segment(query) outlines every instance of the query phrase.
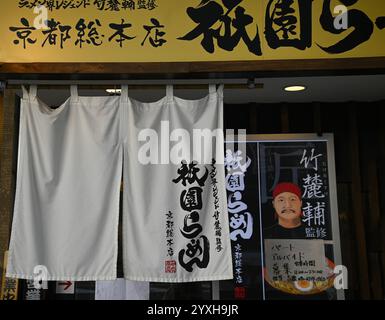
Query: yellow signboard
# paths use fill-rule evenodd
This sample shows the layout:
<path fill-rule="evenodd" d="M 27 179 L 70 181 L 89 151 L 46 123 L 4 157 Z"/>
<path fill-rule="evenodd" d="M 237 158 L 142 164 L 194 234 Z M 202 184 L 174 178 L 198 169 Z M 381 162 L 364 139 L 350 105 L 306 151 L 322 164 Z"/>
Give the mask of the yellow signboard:
<path fill-rule="evenodd" d="M 309 59 L 367 57 L 385 57 L 385 0 L 159 0 L 2 0 L 0 27 L 0 62 L 169 62 Z"/>
<path fill-rule="evenodd" d="M 0 300 L 17 300 L 18 294 L 18 281 L 17 279 L 9 278 L 6 277 L 6 269 L 8 258 L 8 251 L 6 251 L 4 255 L 4 266 L 2 278 L 2 283 L 0 295 Z"/>

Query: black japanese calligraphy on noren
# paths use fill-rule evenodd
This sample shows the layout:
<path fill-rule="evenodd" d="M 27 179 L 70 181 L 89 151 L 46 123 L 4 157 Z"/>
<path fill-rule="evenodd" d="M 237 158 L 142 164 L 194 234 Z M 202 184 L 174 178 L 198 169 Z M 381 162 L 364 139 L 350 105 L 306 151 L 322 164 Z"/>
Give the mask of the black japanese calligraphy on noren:
<path fill-rule="evenodd" d="M 187 211 L 198 210 L 202 209 L 202 204 L 203 206 L 202 199 L 202 195 L 203 189 L 200 187 L 192 187 L 187 190 L 183 191 L 180 197 L 180 203 L 183 210 Z"/>
<path fill-rule="evenodd" d="M 167 40 L 161 38 L 166 34 L 164 31 L 160 31 L 158 30 L 164 28 L 164 25 L 161 25 L 157 19 L 153 18 L 152 17 L 151 21 L 153 25 L 144 25 L 143 27 L 147 32 L 146 36 L 141 44 L 143 46 L 148 37 L 150 44 L 154 47 L 159 47 L 163 45 L 163 44 L 167 42 Z M 154 29 L 155 32 L 154 37 L 151 35 Z"/>
<path fill-rule="evenodd" d="M 203 0 L 197 8 L 191 7 L 187 8 L 187 14 L 198 26 L 194 29 L 182 37 L 177 39 L 191 41 L 202 35 L 203 37 L 201 44 L 206 51 L 213 54 L 215 50 L 214 43 L 215 38 L 219 47 L 228 51 L 233 51 L 242 39 L 250 52 L 256 55 L 262 55 L 258 27 L 256 25 L 257 33 L 252 40 L 247 33 L 246 27 L 253 23 L 253 17 L 245 13 L 245 9 L 238 5 L 244 0 L 237 0 L 233 1 L 227 0 L 222 0 L 222 5 L 215 1 L 207 0 Z M 234 10 L 235 18 L 228 16 Z M 220 27 L 214 27 L 219 21 Z M 232 33 L 232 29 L 237 30 Z M 227 11 L 224 10 L 223 5 Z"/>
<path fill-rule="evenodd" d="M 196 238 L 202 231 L 203 229 L 201 225 L 199 223 L 199 214 L 197 211 L 193 211 L 188 215 L 185 216 L 183 230 L 182 228 L 181 232 L 185 238 L 190 239 Z"/>
<path fill-rule="evenodd" d="M 202 235 L 199 239 L 193 239 L 187 244 L 187 248 L 181 250 L 178 256 L 178 260 L 180 264 L 186 271 L 191 272 L 193 271 L 193 265 L 197 265 L 197 267 L 202 268 L 206 268 L 209 262 L 209 258 L 210 248 L 209 242 L 206 236 Z M 190 259 L 185 262 L 185 256 Z"/>
<path fill-rule="evenodd" d="M 214 227 L 216 239 L 216 251 L 220 253 L 223 249 L 222 242 L 222 227 L 219 219 L 220 213 L 221 215 L 219 201 L 218 188 L 217 183 L 218 185 L 217 177 L 216 160 L 212 159 L 210 174 L 213 195 L 214 201 L 214 211 L 213 215 L 212 215 L 215 220 L 214 223 Z"/>
<path fill-rule="evenodd" d="M 170 211 L 169 210 L 167 214 L 166 212 L 166 239 L 167 253 L 169 257 L 173 257 L 174 253 L 174 214 Z"/>
<path fill-rule="evenodd" d="M 265 31 L 266 39 L 270 47 L 274 49 L 281 47 L 294 47 L 301 50 L 311 47 L 312 41 L 312 1 L 306 0 L 297 0 L 296 2 L 293 0 L 270 0 L 266 9 L 265 24 Z"/>
<path fill-rule="evenodd" d="M 334 25 L 334 18 L 332 14 L 330 5 L 332 0 L 324 0 L 322 13 L 320 18 L 320 22 L 323 29 L 333 34 L 337 34 L 348 33 L 348 35 L 337 43 L 328 47 L 324 47 L 318 44 L 321 49 L 330 54 L 337 54 L 352 50 L 361 44 L 369 40 L 374 30 L 374 24 L 364 12 L 356 9 L 349 9 L 347 13 L 348 17 L 348 29 L 336 29 Z M 341 3 L 346 6 L 350 6 L 357 3 L 359 0 L 340 0 Z M 351 27 L 354 31 L 349 31 Z"/>
<path fill-rule="evenodd" d="M 29 25 L 29 21 L 25 18 L 21 18 L 21 24 L 24 26 L 18 27 L 10 27 L 9 30 L 13 32 L 16 32 L 16 35 L 18 39 L 16 39 L 12 42 L 16 45 L 20 44 L 20 39 L 23 43 L 23 48 L 26 49 L 26 45 L 27 43 L 32 44 L 36 43 L 38 39 L 34 39 L 30 38 L 32 31 L 36 30 L 37 29 Z"/>
<path fill-rule="evenodd" d="M 132 24 L 124 22 L 124 19 L 122 19 L 120 24 L 113 23 L 109 24 L 110 28 L 117 31 L 108 39 L 110 43 L 114 38 L 118 38 L 116 40 L 119 44 L 121 48 L 122 46 L 124 41 L 129 40 L 136 38 L 134 35 L 134 37 L 128 36 L 125 33 L 124 35 L 124 30 L 131 27 L 133 25 Z"/>
<path fill-rule="evenodd" d="M 172 180 L 175 183 L 179 183 L 181 180 L 184 187 L 185 186 L 187 181 L 190 185 L 191 184 L 197 181 L 200 186 L 203 186 L 207 178 L 209 173 L 207 168 L 206 167 L 206 171 L 199 179 L 197 175 L 197 173 L 201 170 L 195 166 L 197 166 L 197 162 L 194 161 L 189 164 L 186 163 L 186 161 L 182 161 L 181 165 L 182 164 L 181 168 L 179 168 L 177 172 L 180 176 Z"/>
<path fill-rule="evenodd" d="M 198 178 L 199 169 L 194 161 L 188 164 L 186 161 L 181 161 L 181 167 L 176 171 L 179 175 L 177 178 L 172 180 L 175 184 L 181 183 L 183 186 L 192 185 L 188 190 L 183 190 L 180 196 L 180 205 L 183 210 L 190 212 L 185 216 L 182 229 L 180 231 L 184 238 L 189 240 L 185 248 L 179 251 L 178 258 L 179 263 L 186 271 L 191 272 L 193 271 L 193 266 L 196 265 L 200 268 L 206 268 L 210 259 L 210 244 L 208 239 L 205 235 L 201 235 L 203 228 L 199 221 L 200 218 L 198 210 L 202 209 L 203 205 L 202 198 L 203 188 L 207 179 L 209 172 L 207 168 L 205 173 Z M 171 263 L 166 261 L 166 270 L 170 271 L 169 264 Z M 218 248 L 222 243 L 217 243 Z M 188 259 L 184 259 L 186 255 Z"/>

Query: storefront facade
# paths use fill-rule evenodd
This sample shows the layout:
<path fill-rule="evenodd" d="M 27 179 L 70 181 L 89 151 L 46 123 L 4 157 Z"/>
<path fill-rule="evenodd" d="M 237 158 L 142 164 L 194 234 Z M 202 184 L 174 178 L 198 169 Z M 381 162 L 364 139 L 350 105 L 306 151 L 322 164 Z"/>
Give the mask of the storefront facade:
<path fill-rule="evenodd" d="M 3 257 L 9 246 L 16 182 L 20 99 L 16 95 L 21 84 L 34 85 L 44 89 L 53 89 L 57 86 L 83 85 L 90 89 L 94 86 L 107 87 L 101 83 L 127 84 L 135 88 L 135 80 L 143 86 L 160 85 L 203 86 L 230 81 L 229 87 L 258 87 L 261 79 L 300 77 L 379 76 L 385 74 L 385 7 L 381 0 L 374 6 L 362 1 L 343 7 L 343 1 L 282 1 L 197 1 L 193 3 L 185 1 L 66 1 L 58 1 L 52 7 L 43 1 L 5 1 L 4 12 L 9 13 L 1 23 L 3 34 L 0 49 L 0 73 L 2 82 L 1 113 L 1 134 L 0 267 L 4 270 Z M 385 287 L 385 211 L 385 175 L 381 165 L 385 159 L 385 132 L 381 120 L 384 116 L 384 99 L 373 102 L 347 102 L 335 103 L 316 102 L 299 104 L 286 102 L 265 104 L 251 101 L 248 105 L 224 104 L 224 129 L 245 129 L 249 135 L 281 135 L 281 141 L 294 138 L 291 134 L 301 135 L 300 141 L 309 133 L 321 140 L 331 134 L 334 142 L 332 165 L 336 174 L 330 174 L 328 183 L 336 185 L 336 191 L 329 195 L 338 201 L 338 207 L 330 211 L 335 213 L 334 224 L 339 225 L 338 256 L 349 271 L 348 288 L 345 292 L 346 299 L 383 299 Z M 153 299 L 213 299 L 264 299 L 266 295 L 227 280 L 220 283 L 150 284 L 149 297 Z M 95 290 L 95 283 L 83 283 L 78 286 L 80 294 L 69 294 L 68 299 L 91 299 Z M 261 287 L 263 283 L 260 261 L 246 276 L 256 274 L 251 283 Z M 46 294 L 49 299 L 62 299 L 52 283 Z M 48 29 L 39 29 L 35 22 L 43 21 L 48 18 Z M 26 284 L 19 281 L 19 297 L 25 296 Z M 261 217 L 261 208 L 255 210 L 255 217 Z M 255 230 L 263 228 L 261 220 Z M 37 5 L 45 5 L 34 11 Z"/>

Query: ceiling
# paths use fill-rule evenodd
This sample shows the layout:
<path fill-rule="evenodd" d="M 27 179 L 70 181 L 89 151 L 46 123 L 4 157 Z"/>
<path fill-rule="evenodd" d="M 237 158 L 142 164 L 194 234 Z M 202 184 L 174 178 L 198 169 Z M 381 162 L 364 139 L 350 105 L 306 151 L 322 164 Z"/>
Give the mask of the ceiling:
<path fill-rule="evenodd" d="M 247 79 L 235 79 L 213 80 L 213 83 L 225 83 L 224 102 L 229 104 L 258 103 L 271 103 L 286 102 L 291 103 L 316 102 L 374 101 L 385 100 L 385 75 L 353 75 L 351 76 L 296 77 L 288 78 L 267 78 L 253 79 L 258 86 L 252 90 L 247 87 Z M 130 97 L 145 102 L 157 101 L 165 95 L 164 80 L 133 80 L 124 82 L 130 85 L 139 85 L 141 86 L 130 91 Z M 69 97 L 69 84 L 55 81 L 41 83 L 37 81 L 36 84 L 40 84 L 39 97 L 49 105 L 56 106 L 61 104 Z M 79 95 L 88 96 L 94 96 L 107 95 L 104 88 L 99 87 L 107 84 L 101 81 L 85 82 L 80 81 Z M 196 89 L 175 89 L 175 95 L 187 99 L 199 99 L 209 92 L 201 86 Z M 207 83 L 211 80 L 203 79 L 196 79 L 192 80 L 171 80 L 175 84 L 193 86 L 197 84 Z M 289 93 L 282 89 L 288 85 L 303 85 L 307 87 L 306 91 Z M 109 87 L 119 87 L 119 82 L 108 81 Z M 11 82 L 11 84 L 18 87 L 23 81 Z M 21 95 L 21 89 L 17 93 Z M 152 86 L 146 88 L 147 84 Z"/>

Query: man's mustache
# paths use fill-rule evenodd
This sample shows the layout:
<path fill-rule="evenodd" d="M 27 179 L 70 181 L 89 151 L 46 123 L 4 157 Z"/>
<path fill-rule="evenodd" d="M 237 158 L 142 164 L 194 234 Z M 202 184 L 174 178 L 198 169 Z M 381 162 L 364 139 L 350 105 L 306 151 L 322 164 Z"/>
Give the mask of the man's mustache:
<path fill-rule="evenodd" d="M 283 209 L 282 211 L 281 209 L 281 214 L 286 213 L 293 213 L 297 212 L 293 209 Z"/>

